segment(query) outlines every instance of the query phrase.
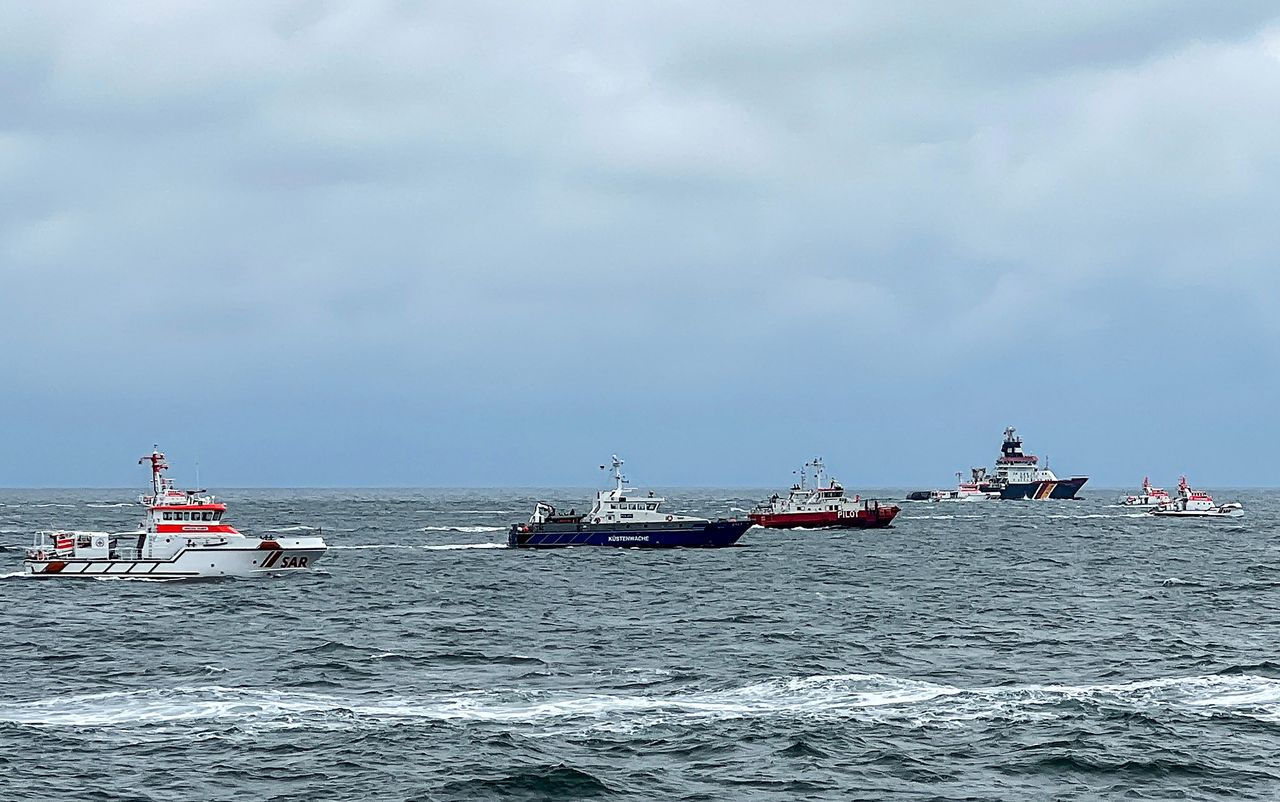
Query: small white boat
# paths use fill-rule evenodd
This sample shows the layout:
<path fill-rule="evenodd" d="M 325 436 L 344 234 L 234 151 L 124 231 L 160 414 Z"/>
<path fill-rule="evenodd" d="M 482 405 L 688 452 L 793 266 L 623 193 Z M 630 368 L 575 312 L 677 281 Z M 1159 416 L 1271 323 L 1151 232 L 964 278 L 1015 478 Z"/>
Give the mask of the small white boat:
<path fill-rule="evenodd" d="M 1144 477 L 1141 494 L 1135 495 L 1128 495 L 1121 501 L 1121 505 L 1127 507 L 1150 508 L 1169 503 L 1173 500 L 1165 489 L 1151 486 L 1148 477 Z"/>
<path fill-rule="evenodd" d="M 1184 475 L 1180 480 L 1178 496 L 1167 503 L 1161 504 L 1148 512 L 1149 515 L 1165 517 L 1221 518 L 1241 518 L 1244 514 L 1243 506 L 1237 502 L 1217 505 L 1208 493 L 1191 489 Z"/>
<path fill-rule="evenodd" d="M 73 578 L 182 579 L 204 577 L 275 575 L 310 570 L 328 549 L 320 536 L 249 538 L 222 520 L 227 506 L 200 490 L 177 490 L 163 474 L 168 467 L 163 454 L 156 450 L 138 461 L 152 463 L 152 495 L 140 499 L 147 511 L 141 530 L 122 533 L 70 530 L 38 532 L 24 558 L 24 571 L 40 578 Z"/>
<path fill-rule="evenodd" d="M 970 482 L 961 481 L 962 473 L 956 472 L 957 484 L 956 488 L 951 490 L 943 489 L 929 491 L 929 502 L 968 502 L 985 501 L 999 497 L 999 493 L 987 490 L 988 482 L 985 468 L 972 468 Z"/>

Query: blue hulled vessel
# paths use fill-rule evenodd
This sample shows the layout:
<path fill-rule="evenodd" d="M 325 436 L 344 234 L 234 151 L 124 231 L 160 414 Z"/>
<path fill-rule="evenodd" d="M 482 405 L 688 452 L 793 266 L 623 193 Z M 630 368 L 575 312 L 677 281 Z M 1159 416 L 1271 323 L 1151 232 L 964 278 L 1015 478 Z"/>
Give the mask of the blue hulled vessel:
<path fill-rule="evenodd" d="M 666 513 L 661 509 L 666 500 L 650 491 L 646 494 L 626 486 L 621 470 L 623 463 L 615 454 L 612 459 L 615 487 L 607 491 L 598 491 L 590 511 L 585 514 L 559 513 L 551 503 L 538 501 L 528 523 L 513 524 L 509 531 L 508 545 L 512 547 L 545 548 L 576 546 L 602 546 L 642 548 L 707 547 L 732 546 L 753 524 L 751 520 L 711 519 Z"/>

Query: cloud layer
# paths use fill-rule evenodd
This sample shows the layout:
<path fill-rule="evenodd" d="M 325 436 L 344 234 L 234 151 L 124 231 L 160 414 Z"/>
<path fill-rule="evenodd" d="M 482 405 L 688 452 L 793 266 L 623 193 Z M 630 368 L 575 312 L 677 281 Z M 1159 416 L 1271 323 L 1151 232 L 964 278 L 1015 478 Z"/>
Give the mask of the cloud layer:
<path fill-rule="evenodd" d="M 1262 456 L 1241 458 L 1241 444 L 1265 435 L 1276 400 L 1280 163 L 1280 16 L 1270 4 L 1079 3 L 1063 9 L 962 2 L 928 10 L 883 4 L 642 4 L 124 3 L 0 9 L 0 340 L 6 345 L 5 419 L 15 422 L 13 460 L 0 467 L 0 482 L 30 484 L 129 484 L 129 456 L 155 439 L 202 458 L 224 484 L 588 483 L 601 454 L 625 450 L 655 483 L 785 482 L 788 466 L 818 451 L 862 484 L 943 482 L 951 470 L 989 460 L 1004 424 L 1015 423 L 1062 467 L 1124 482 L 1133 474 L 1193 470 L 1222 482 L 1280 483 Z"/>

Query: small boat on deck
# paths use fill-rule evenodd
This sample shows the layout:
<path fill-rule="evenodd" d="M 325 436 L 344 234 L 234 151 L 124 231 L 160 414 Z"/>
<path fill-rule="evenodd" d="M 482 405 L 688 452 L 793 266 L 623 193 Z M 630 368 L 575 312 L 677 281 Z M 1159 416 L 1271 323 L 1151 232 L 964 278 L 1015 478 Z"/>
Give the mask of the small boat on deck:
<path fill-rule="evenodd" d="M 877 499 L 862 499 L 859 494 L 850 498 L 840 483 L 833 478 L 827 481 L 824 464 L 819 457 L 804 465 L 800 472 L 800 481 L 792 486 L 786 496 L 775 494 L 755 507 L 748 515 L 757 525 L 768 528 L 873 528 L 888 527 L 901 509 L 897 505 L 883 504 Z M 811 487 L 807 484 L 811 473 L 813 481 Z"/>
<path fill-rule="evenodd" d="M 155 450 L 138 461 L 152 465 L 152 494 L 139 499 L 147 511 L 140 530 L 120 533 L 97 531 L 59 530 L 36 533 L 23 563 L 25 572 L 39 578 L 112 578 L 162 580 L 233 576 L 266 576 L 309 571 L 328 549 L 321 536 L 253 538 L 244 535 L 222 519 L 228 507 L 202 490 L 179 490 L 163 474 L 168 468 L 163 454 Z"/>
<path fill-rule="evenodd" d="M 1243 505 L 1237 502 L 1217 505 L 1210 494 L 1192 489 L 1189 485 L 1185 476 L 1180 478 L 1178 497 L 1149 511 L 1149 515 L 1163 517 L 1212 518 L 1240 518 L 1244 516 Z"/>
<path fill-rule="evenodd" d="M 513 524 L 508 533 L 508 546 L 520 548 L 551 548 L 575 546 L 604 546 L 637 548 L 722 547 L 734 545 L 753 524 L 751 520 L 715 519 L 665 513 L 662 508 L 666 499 L 626 486 L 621 470 L 623 463 L 615 454 L 612 458 L 615 486 L 609 491 L 598 491 L 590 510 L 585 514 L 558 512 L 552 504 L 542 501 L 536 503 L 534 512 L 527 523 Z"/>

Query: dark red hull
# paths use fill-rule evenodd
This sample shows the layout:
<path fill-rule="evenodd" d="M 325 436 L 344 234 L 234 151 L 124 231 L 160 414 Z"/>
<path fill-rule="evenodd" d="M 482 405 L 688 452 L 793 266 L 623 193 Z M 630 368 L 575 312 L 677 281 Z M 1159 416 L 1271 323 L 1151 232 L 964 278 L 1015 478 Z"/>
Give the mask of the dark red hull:
<path fill-rule="evenodd" d="M 895 505 L 875 506 L 857 510 L 852 514 L 835 511 L 784 513 L 753 513 L 749 516 L 755 524 L 768 528 L 877 528 L 888 527 L 901 508 Z"/>

